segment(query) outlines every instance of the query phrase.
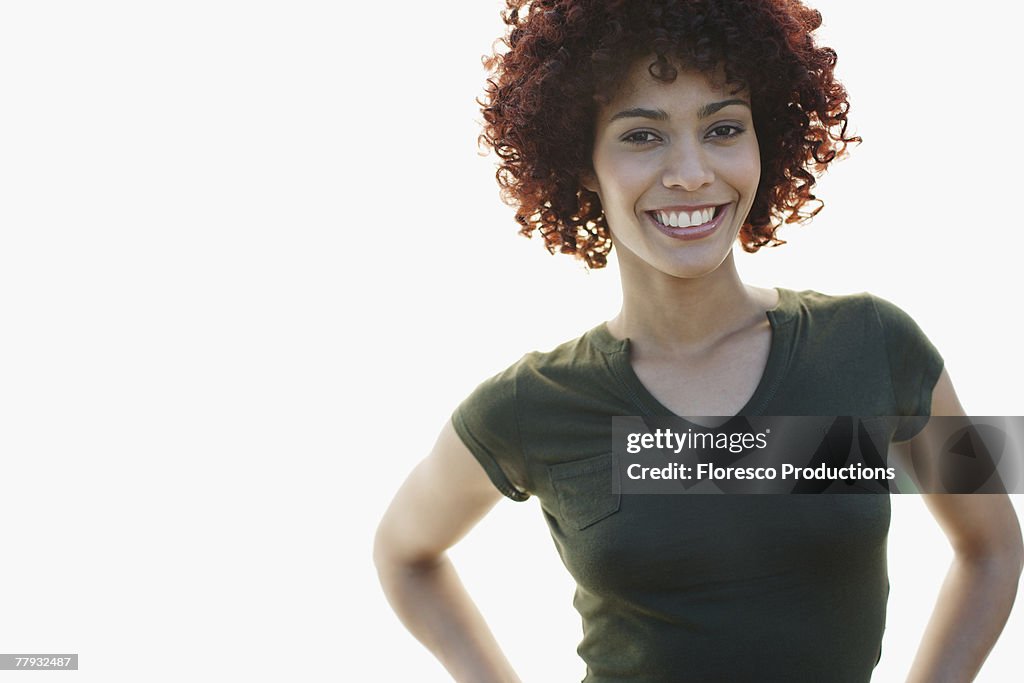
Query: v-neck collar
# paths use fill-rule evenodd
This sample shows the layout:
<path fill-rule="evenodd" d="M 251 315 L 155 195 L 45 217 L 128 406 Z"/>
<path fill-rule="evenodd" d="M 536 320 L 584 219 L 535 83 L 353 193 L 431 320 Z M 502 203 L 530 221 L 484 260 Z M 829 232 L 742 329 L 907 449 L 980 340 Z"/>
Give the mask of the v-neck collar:
<path fill-rule="evenodd" d="M 736 415 L 758 415 L 763 413 L 779 386 L 788 366 L 794 339 L 792 321 L 796 316 L 798 305 L 798 296 L 794 291 L 776 287 L 780 297 L 775 308 L 765 311 L 771 328 L 771 339 L 768 357 L 758 385 L 750 398 Z M 630 338 L 617 339 L 608 331 L 607 323 L 603 322 L 591 331 L 591 342 L 608 355 L 611 369 L 641 414 L 646 415 L 671 417 L 676 415 L 653 396 L 635 373 L 630 358 Z"/>

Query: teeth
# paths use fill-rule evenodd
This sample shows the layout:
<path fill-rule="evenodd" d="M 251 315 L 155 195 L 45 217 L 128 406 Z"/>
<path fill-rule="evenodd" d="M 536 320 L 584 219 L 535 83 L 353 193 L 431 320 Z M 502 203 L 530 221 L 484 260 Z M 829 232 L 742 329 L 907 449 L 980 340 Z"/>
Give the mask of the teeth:
<path fill-rule="evenodd" d="M 672 227 L 693 227 L 705 224 L 711 221 L 714 217 L 715 207 L 710 207 L 699 210 L 690 213 L 686 212 L 676 212 L 654 211 L 658 221 L 664 225 Z"/>

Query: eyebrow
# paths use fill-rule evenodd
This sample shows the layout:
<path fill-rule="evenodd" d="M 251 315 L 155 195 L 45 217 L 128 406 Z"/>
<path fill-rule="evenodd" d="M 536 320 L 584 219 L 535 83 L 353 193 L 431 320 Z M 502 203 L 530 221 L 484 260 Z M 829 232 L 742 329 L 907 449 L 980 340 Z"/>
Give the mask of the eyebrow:
<path fill-rule="evenodd" d="M 720 110 L 728 106 L 736 104 L 743 105 L 750 109 L 750 104 L 746 100 L 735 98 L 707 104 L 701 107 L 698 111 L 698 118 L 703 119 L 716 113 Z"/>
<path fill-rule="evenodd" d="M 668 120 L 669 116 L 664 110 L 659 109 L 631 108 L 617 113 L 609 119 L 609 123 L 625 118 L 645 118 L 660 121 Z M 716 113 L 720 110 L 728 106 L 738 104 L 750 108 L 750 104 L 746 101 L 742 99 L 735 98 L 703 105 L 698 111 L 698 118 L 703 119 Z"/>

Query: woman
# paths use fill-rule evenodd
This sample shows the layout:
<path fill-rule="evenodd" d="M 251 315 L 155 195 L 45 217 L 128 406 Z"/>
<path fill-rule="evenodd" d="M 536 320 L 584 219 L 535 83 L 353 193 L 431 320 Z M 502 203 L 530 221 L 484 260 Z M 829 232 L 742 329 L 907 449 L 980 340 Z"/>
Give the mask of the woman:
<path fill-rule="evenodd" d="M 503 160 L 498 178 L 525 235 L 538 230 L 547 246 L 601 268 L 614 242 L 623 288 L 623 307 L 614 319 L 547 353 L 534 353 L 483 384 L 455 412 L 432 452 L 408 478 L 380 524 L 375 555 L 385 592 L 411 631 L 433 651 L 458 681 L 518 680 L 444 555 L 501 497 L 538 497 L 562 559 L 578 583 L 575 604 L 583 618 L 587 681 L 867 681 L 879 657 L 886 601 L 885 542 L 890 510 L 885 496 L 614 496 L 608 491 L 611 418 L 617 415 L 959 415 L 963 412 L 939 355 L 909 317 L 895 306 L 869 295 L 845 297 L 749 287 L 740 281 L 731 250 L 737 238 L 748 252 L 779 242 L 775 229 L 817 213 L 813 179 L 857 139 L 846 134 L 847 95 L 833 76 L 835 54 L 810 38 L 821 16 L 796 2 L 510 2 L 508 52 L 492 59 L 483 138 Z M 1020 529 L 1006 496 L 928 496 L 928 504 L 958 552 L 911 673 L 911 681 L 969 680 L 979 668 L 1009 613 L 1021 567 Z M 887 435 L 893 442 L 920 445 L 916 422 L 907 420 Z"/>

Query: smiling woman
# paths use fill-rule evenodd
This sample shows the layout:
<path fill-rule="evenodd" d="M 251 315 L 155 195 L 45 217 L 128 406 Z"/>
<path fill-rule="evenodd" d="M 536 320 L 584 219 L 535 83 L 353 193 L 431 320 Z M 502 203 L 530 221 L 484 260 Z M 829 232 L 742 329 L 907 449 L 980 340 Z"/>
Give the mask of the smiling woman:
<path fill-rule="evenodd" d="M 483 139 L 501 159 L 498 180 L 524 234 L 540 233 L 547 249 L 574 255 L 596 269 L 614 252 L 621 278 L 622 305 L 616 317 L 549 351 L 532 353 L 482 384 L 457 407 L 432 451 L 401 487 L 379 526 L 374 554 L 384 591 L 406 625 L 460 681 L 510 681 L 518 678 L 455 573 L 445 553 L 501 499 L 537 498 L 562 561 L 576 583 L 575 605 L 585 626 L 579 649 L 589 681 L 868 681 L 879 659 L 889 590 L 886 561 L 891 502 L 887 496 L 626 496 L 610 491 L 612 417 L 840 415 L 916 417 L 963 412 L 937 349 L 902 309 L 873 295 L 837 296 L 747 285 L 735 267 L 734 243 L 749 251 L 780 242 L 774 233 L 782 224 L 810 218 L 821 206 L 812 192 L 816 176 L 858 139 L 846 133 L 847 91 L 834 79 L 835 52 L 814 42 L 821 15 L 793 0 L 720 0 L 608 2 L 589 0 L 508 1 L 506 48 L 490 60 Z M 1022 565 L 1019 523 L 1006 496 L 929 497 L 934 516 L 958 552 L 911 673 L 911 681 L 968 680 L 977 672 L 1009 613 Z M 905 421 L 883 434 L 892 443 L 919 443 L 917 422 Z"/>
<path fill-rule="evenodd" d="M 649 58 L 637 60 L 617 95 L 597 111 L 592 172 L 583 173 L 582 186 L 597 195 L 620 255 L 620 267 L 635 267 L 637 258 L 666 274 L 678 277 L 699 277 L 714 272 L 729 257 L 755 199 L 760 179 L 760 155 L 749 100 L 732 97 L 723 84 L 716 87 L 701 71 L 681 71 L 669 84 L 649 76 L 649 64 L 658 62 Z"/>

